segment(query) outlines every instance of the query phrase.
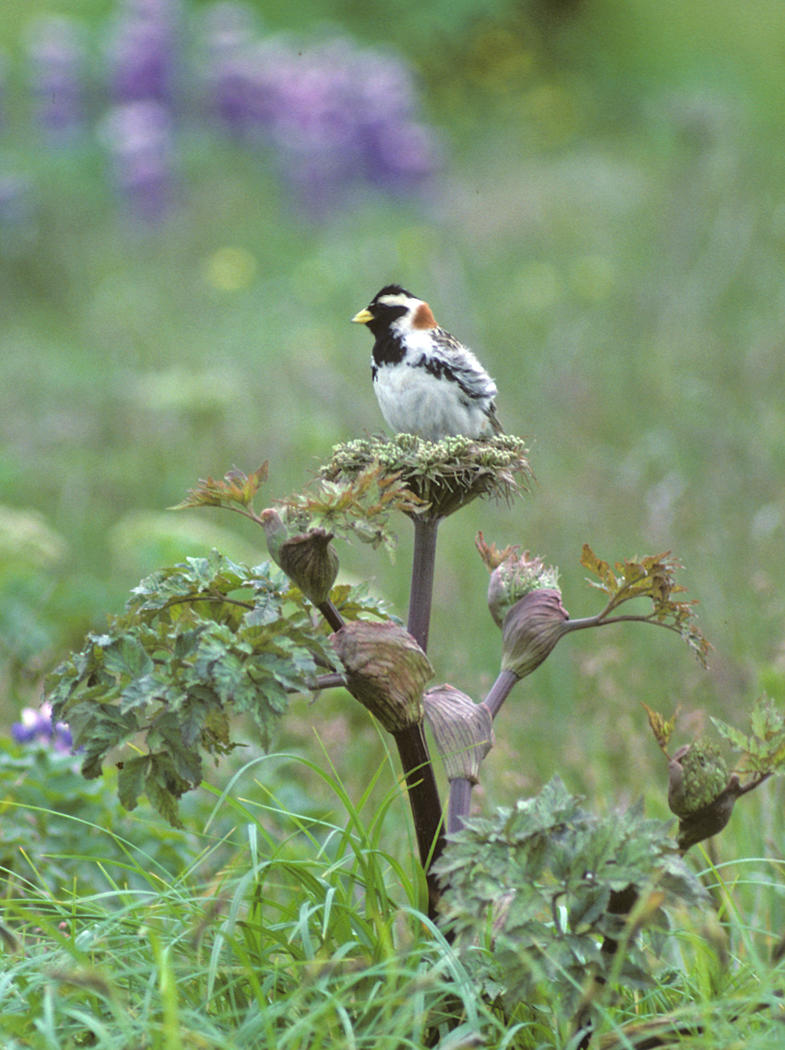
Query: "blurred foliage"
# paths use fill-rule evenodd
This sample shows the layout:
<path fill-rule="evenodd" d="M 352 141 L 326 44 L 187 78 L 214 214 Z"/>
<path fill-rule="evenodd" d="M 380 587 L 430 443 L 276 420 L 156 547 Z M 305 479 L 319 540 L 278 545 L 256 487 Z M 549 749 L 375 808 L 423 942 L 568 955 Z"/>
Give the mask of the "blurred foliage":
<path fill-rule="evenodd" d="M 192 830 L 188 832 L 166 827 L 157 817 L 117 819 L 116 778 L 113 772 L 88 782 L 80 772 L 78 759 L 43 744 L 20 746 L 0 736 L 0 810 L 4 818 L 3 842 L 0 851 L 4 898 L 34 883 L 45 886 L 55 895 L 76 887 L 82 895 L 102 892 L 118 882 L 138 889 L 147 884 L 143 872 L 165 879 L 182 868 L 186 857 L 200 853 L 203 845 L 195 831 L 194 808 L 190 811 Z M 86 863 L 86 858 L 103 857 L 103 865 Z M 220 841 L 217 827 L 210 845 Z M 129 862 L 132 851 L 142 864 Z"/>

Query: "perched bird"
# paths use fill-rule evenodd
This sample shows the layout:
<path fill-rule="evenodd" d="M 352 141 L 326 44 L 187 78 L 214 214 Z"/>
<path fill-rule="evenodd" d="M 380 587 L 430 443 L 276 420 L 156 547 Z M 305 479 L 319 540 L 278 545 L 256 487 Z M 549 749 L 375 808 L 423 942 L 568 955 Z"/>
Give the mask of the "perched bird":
<path fill-rule="evenodd" d="M 433 442 L 450 435 L 464 435 L 475 439 L 503 432 L 496 416 L 496 385 L 470 350 L 437 324 L 429 305 L 400 286 L 392 284 L 382 288 L 367 306 L 352 318 L 352 322 L 365 324 L 375 337 L 371 362 L 373 386 L 385 421 L 396 432 L 413 433 Z"/>

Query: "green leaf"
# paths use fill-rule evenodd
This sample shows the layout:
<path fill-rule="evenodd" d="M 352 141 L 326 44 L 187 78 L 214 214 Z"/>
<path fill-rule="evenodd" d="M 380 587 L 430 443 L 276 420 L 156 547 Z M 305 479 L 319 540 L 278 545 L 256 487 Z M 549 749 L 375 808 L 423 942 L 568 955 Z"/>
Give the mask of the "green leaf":
<path fill-rule="evenodd" d="M 309 689 L 319 668 L 338 668 L 338 661 L 324 624 L 315 623 L 308 603 L 269 562 L 249 568 L 215 553 L 154 572 L 134 589 L 123 614 L 110 620 L 107 630 L 87 636 L 83 649 L 67 658 L 47 679 L 47 695 L 57 719 L 69 721 L 78 747 L 83 748 L 83 774 L 97 777 L 110 752 L 133 771 L 123 775 L 123 795 L 128 801 L 138 796 L 139 759 L 168 755 L 168 767 L 161 757 L 145 768 L 145 794 L 164 816 L 176 811 L 178 795 L 202 781 L 204 756 L 220 757 L 235 746 L 229 735 L 229 712 L 251 714 L 264 747 L 269 744 L 277 720 L 287 709 L 289 692 Z M 342 603 L 353 616 L 378 615 L 381 606 L 356 588 L 338 590 Z M 133 754 L 127 746 L 133 738 Z"/>
<path fill-rule="evenodd" d="M 171 791 L 168 781 L 153 772 L 149 772 L 145 780 L 145 793 L 150 803 L 165 820 L 174 827 L 179 828 L 184 826 L 179 814 L 177 801 L 179 797 Z"/>
<path fill-rule="evenodd" d="M 761 697 L 756 702 L 751 712 L 750 723 L 752 734 L 760 740 L 768 742 L 782 734 L 785 729 L 785 716 L 768 697 Z"/>
<path fill-rule="evenodd" d="M 251 510 L 255 496 L 261 486 L 268 479 L 268 464 L 266 460 L 257 470 L 248 475 L 236 469 L 229 471 L 221 481 L 212 478 L 200 479 L 198 485 L 189 491 L 183 501 L 171 509 L 177 510 L 208 506 L 223 507 L 229 509 Z"/>
<path fill-rule="evenodd" d="M 118 795 L 120 803 L 126 810 L 130 811 L 136 808 L 139 796 L 144 790 L 145 779 L 150 759 L 145 755 L 132 757 L 118 764 Z"/>
<path fill-rule="evenodd" d="M 113 638 L 109 644 L 102 648 L 103 664 L 108 673 L 116 675 L 120 678 L 126 677 L 135 678 L 146 673 L 152 669 L 152 662 L 149 655 L 135 637 L 131 636 Z"/>
<path fill-rule="evenodd" d="M 584 544 L 580 561 L 597 579 L 587 581 L 608 595 L 608 604 L 598 617 L 598 622 L 610 623 L 618 618 L 635 619 L 660 625 L 675 631 L 681 636 L 701 663 L 706 666 L 710 645 L 698 626 L 694 609 L 696 601 L 675 600 L 674 595 L 684 592 L 685 588 L 676 582 L 675 574 L 680 565 L 670 558 L 670 552 L 617 561 L 612 570 L 609 563 L 599 558 L 588 544 Z M 612 614 L 623 604 L 636 599 L 648 599 L 653 607 L 647 615 L 616 617 Z"/>
<path fill-rule="evenodd" d="M 579 799 L 569 794 L 559 779 L 554 777 L 537 796 L 497 812 L 491 820 L 470 819 L 459 833 L 453 835 L 435 868 L 446 884 L 441 904 L 463 962 L 478 981 L 500 985 L 508 1008 L 535 996 L 538 983 L 545 978 L 557 988 L 566 1010 L 575 1009 L 585 982 L 586 965 L 590 960 L 607 981 L 618 970 L 619 981 L 634 980 L 650 968 L 640 947 L 632 940 L 623 959 L 599 950 L 604 937 L 620 938 L 632 917 L 617 905 L 620 895 L 631 902 L 653 900 L 656 905 L 635 913 L 636 928 L 664 922 L 663 906 L 706 904 L 706 891 L 676 849 L 669 823 L 646 819 L 640 802 L 624 811 L 600 817 L 584 810 Z M 477 952 L 490 926 L 494 932 L 494 951 Z"/>
<path fill-rule="evenodd" d="M 739 751 L 743 753 L 748 751 L 750 747 L 750 741 L 746 734 L 717 718 L 710 716 L 710 719 L 717 732 L 735 748 Z"/>
<path fill-rule="evenodd" d="M 759 774 L 777 773 L 785 771 L 785 708 L 764 694 L 756 700 L 749 714 L 750 734 L 745 733 L 713 717 L 712 722 L 717 730 L 742 756 L 739 765 L 743 772 L 753 772 Z"/>
<path fill-rule="evenodd" d="M 585 929 L 592 928 L 604 914 L 607 910 L 611 889 L 609 885 L 599 885 L 589 882 L 582 890 L 578 890 L 568 912 L 568 926 L 579 934 Z M 582 945 L 582 939 L 579 935 L 575 939 L 577 943 Z"/>

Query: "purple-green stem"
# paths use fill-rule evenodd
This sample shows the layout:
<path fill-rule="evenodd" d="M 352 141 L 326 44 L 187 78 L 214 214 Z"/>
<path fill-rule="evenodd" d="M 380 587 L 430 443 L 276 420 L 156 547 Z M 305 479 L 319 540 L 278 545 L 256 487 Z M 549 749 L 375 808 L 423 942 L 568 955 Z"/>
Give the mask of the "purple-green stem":
<path fill-rule="evenodd" d="M 459 831 L 463 826 L 466 818 L 469 814 L 473 784 L 464 778 L 456 778 L 450 782 L 448 805 L 447 828 L 448 833 Z M 497 677 L 483 703 L 490 711 L 491 717 L 495 718 L 504 701 L 516 683 L 519 679 L 512 671 L 502 670 Z"/>
<path fill-rule="evenodd" d="M 470 811 L 471 795 L 474 786 L 472 781 L 462 777 L 450 780 L 447 819 L 447 833 L 452 834 L 461 830 Z"/>
<path fill-rule="evenodd" d="M 438 882 L 432 870 L 432 865 L 444 849 L 444 833 L 442 825 L 442 807 L 422 724 L 418 723 L 393 734 L 399 751 L 407 787 L 421 862 L 425 874 L 428 891 L 428 915 L 433 919 L 436 915 L 440 892 Z"/>
<path fill-rule="evenodd" d="M 427 650 L 434 577 L 437 534 L 440 519 L 423 516 L 415 516 L 413 520 L 414 526 L 414 545 L 407 629 L 423 650 Z"/>
<path fill-rule="evenodd" d="M 338 631 L 344 626 L 345 622 L 343 618 L 330 598 L 317 605 L 319 610 L 333 631 Z"/>
<path fill-rule="evenodd" d="M 442 807 L 434 772 L 422 725 L 417 724 L 393 734 L 399 752 L 411 808 L 420 857 L 428 889 L 428 915 L 435 918 L 439 896 L 438 882 L 431 870 L 432 863 L 441 854 L 444 844 L 444 834 L 442 824 Z M 424 650 L 427 643 L 438 521 L 431 522 L 429 528 L 418 531 L 419 518 L 415 522 L 415 543 L 409 630 Z M 319 610 L 334 631 L 340 630 L 346 622 L 330 599 L 319 604 Z M 412 630 L 412 608 L 415 612 L 415 630 Z"/>
<path fill-rule="evenodd" d="M 507 670 L 501 670 L 498 675 L 483 703 L 490 711 L 492 719 L 495 718 L 502 705 L 514 686 L 519 680 L 517 676 L 511 671 Z"/>

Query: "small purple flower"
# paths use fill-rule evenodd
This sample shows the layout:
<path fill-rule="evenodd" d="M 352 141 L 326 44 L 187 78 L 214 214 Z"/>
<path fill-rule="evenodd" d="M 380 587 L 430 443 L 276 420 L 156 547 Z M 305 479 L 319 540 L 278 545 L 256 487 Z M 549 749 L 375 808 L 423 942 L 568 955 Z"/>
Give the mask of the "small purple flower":
<path fill-rule="evenodd" d="M 154 100 L 161 104 L 169 105 L 173 102 L 175 73 L 177 65 L 180 5 L 176 0 L 125 0 L 108 41 L 107 58 L 112 97 L 117 104 L 146 100 Z"/>
<path fill-rule="evenodd" d="M 55 141 L 69 141 L 83 130 L 85 120 L 83 91 L 82 87 L 85 63 L 85 51 L 80 31 L 72 21 L 65 17 L 46 16 L 34 21 L 29 30 L 27 44 L 30 83 L 34 101 L 36 123 Z"/>
<path fill-rule="evenodd" d="M 21 713 L 21 722 L 12 724 L 12 737 L 19 744 L 43 744 L 51 747 L 56 751 L 62 753 L 71 753 L 73 744 L 72 736 L 68 725 L 62 722 L 52 722 L 51 704 L 44 702 L 39 709 L 24 708 Z"/>
<path fill-rule="evenodd" d="M 110 155 L 113 181 L 135 214 L 149 221 L 161 220 L 172 204 L 174 179 L 173 170 L 174 146 L 170 115 L 166 108 L 153 100 L 128 103 L 111 109 L 104 118 L 101 131 L 103 141 Z"/>
<path fill-rule="evenodd" d="M 254 34 L 254 21 L 243 5 L 223 3 L 212 6 L 205 24 L 207 106 L 227 131 L 249 143 L 256 141 L 271 147 L 282 177 L 301 204 L 313 217 L 322 215 L 364 183 L 399 192 L 419 190 L 440 166 L 441 150 L 433 133 L 420 122 L 414 78 L 407 64 L 391 53 L 359 48 L 346 37 L 327 38 L 316 44 L 302 45 L 284 35 L 261 38 Z"/>
<path fill-rule="evenodd" d="M 54 141 L 67 141 L 86 129 L 86 101 L 106 109 L 98 130 L 110 157 L 109 173 L 134 214 L 156 222 L 166 214 L 174 199 L 175 133 L 187 119 L 190 129 L 211 120 L 236 141 L 268 155 L 300 208 L 313 217 L 323 217 L 367 186 L 398 193 L 414 193 L 426 186 L 441 164 L 441 147 L 432 130 L 421 121 L 416 81 L 409 65 L 391 51 L 360 47 L 347 36 L 327 36 L 304 43 L 289 35 L 263 33 L 254 5 L 245 0 L 223 0 L 201 9 L 196 35 L 187 32 L 190 7 L 181 0 L 115 0 L 116 14 L 104 32 L 104 97 L 99 99 L 86 77 L 93 64 L 87 61 L 82 34 L 68 17 L 51 17 L 34 21 L 28 35 L 29 77 L 36 121 Z M 16 198 L 7 185 L 0 196 L 0 211 L 12 209 Z M 2 111 L 2 65 L 0 61 L 0 107 Z"/>

